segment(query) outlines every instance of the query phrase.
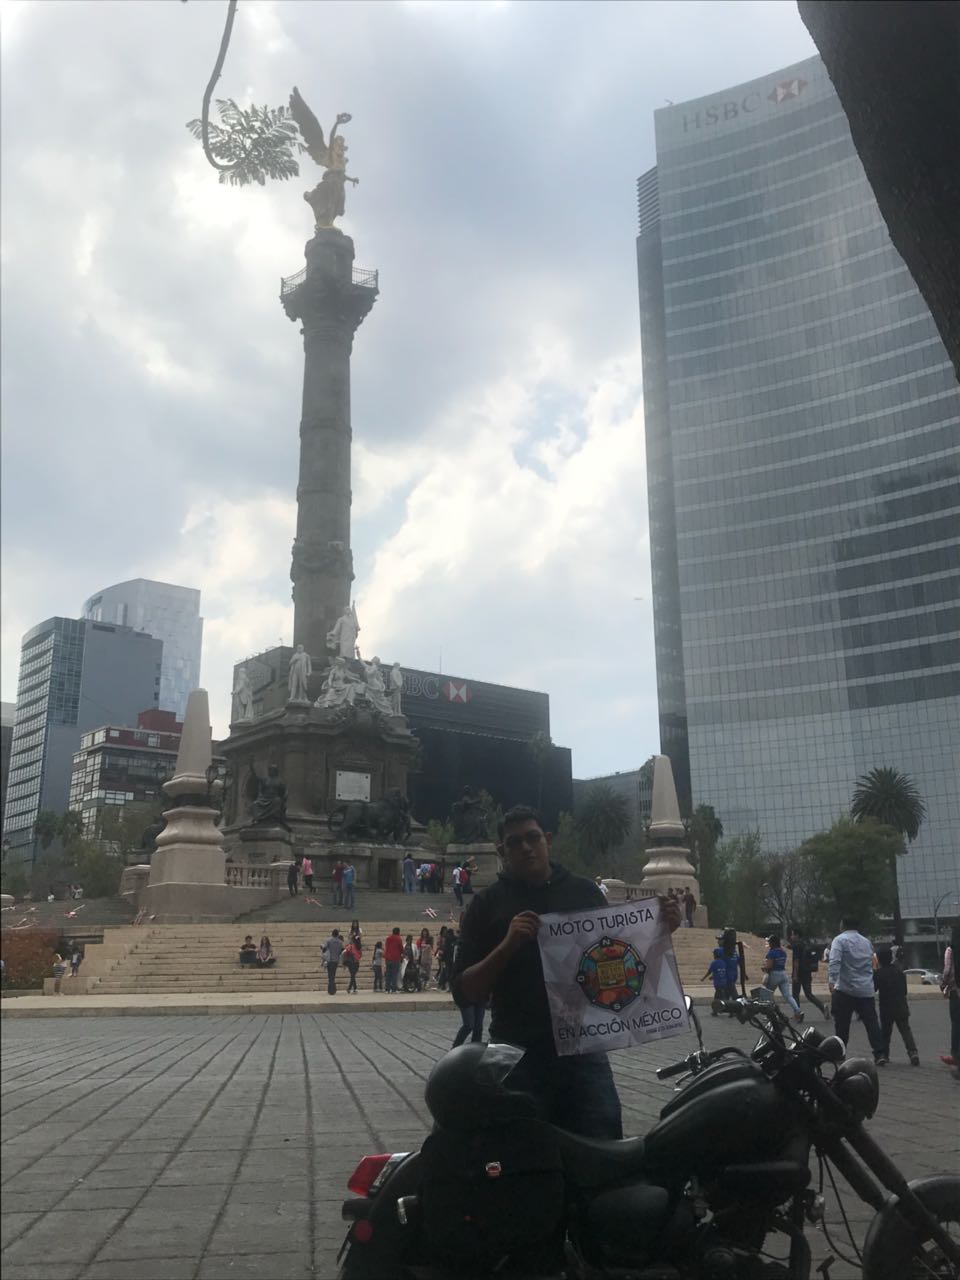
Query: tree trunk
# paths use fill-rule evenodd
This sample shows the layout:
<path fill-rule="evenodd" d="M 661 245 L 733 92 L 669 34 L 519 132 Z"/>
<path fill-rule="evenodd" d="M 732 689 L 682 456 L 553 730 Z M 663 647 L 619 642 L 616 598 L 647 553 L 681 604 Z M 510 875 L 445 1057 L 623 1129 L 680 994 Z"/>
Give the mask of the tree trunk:
<path fill-rule="evenodd" d="M 895 942 L 897 946 L 902 946 L 904 942 L 904 931 L 901 910 L 897 872 L 897 857 L 895 854 L 892 861 L 893 889 L 894 894 L 893 915 Z"/>

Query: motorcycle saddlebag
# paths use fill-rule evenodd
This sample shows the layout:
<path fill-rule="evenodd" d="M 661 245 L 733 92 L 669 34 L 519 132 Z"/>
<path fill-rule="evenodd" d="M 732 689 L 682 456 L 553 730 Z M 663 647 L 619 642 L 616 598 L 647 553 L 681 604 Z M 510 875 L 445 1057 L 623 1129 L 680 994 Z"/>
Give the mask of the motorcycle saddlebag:
<path fill-rule="evenodd" d="M 464 1271 L 487 1271 L 505 1257 L 534 1254 L 559 1232 L 564 1207 L 564 1182 L 560 1148 L 551 1128 L 535 1120 L 513 1120 L 507 1125 L 458 1132 L 435 1130 L 424 1142 L 421 1153 L 421 1199 L 425 1234 L 438 1260 Z"/>

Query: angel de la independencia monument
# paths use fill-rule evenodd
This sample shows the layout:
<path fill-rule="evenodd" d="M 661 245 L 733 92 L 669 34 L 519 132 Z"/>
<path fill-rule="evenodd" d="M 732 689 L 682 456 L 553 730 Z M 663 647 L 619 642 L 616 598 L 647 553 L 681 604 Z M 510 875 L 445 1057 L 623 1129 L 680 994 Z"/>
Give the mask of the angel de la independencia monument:
<path fill-rule="evenodd" d="M 222 747 L 229 769 L 221 823 L 228 855 L 241 864 L 271 864 L 310 850 L 320 880 L 348 826 L 356 842 L 350 851 L 361 881 L 373 887 L 398 887 L 402 842 L 411 832 L 406 799 L 408 771 L 416 765 L 418 746 L 402 713 L 402 671 L 366 651 L 361 659 L 362 625 L 352 600 L 350 363 L 354 337 L 378 298 L 378 272 L 355 267 L 353 240 L 334 224 L 344 212 L 346 186 L 358 181 L 347 174 L 347 148 L 340 131 L 351 116 L 340 112 L 328 136 L 295 88 L 289 104 L 308 154 L 324 170 L 320 183 L 303 196 L 314 215 L 314 234 L 306 243 L 304 269 L 282 281 L 280 301 L 288 319 L 298 323 L 305 347 L 296 528 L 290 571 L 294 609 L 293 648 L 281 646 L 237 666 L 230 735 Z"/>
<path fill-rule="evenodd" d="M 279 896 L 291 859 L 310 853 L 318 883 L 325 884 L 335 861 L 344 857 L 355 865 L 358 885 L 368 889 L 400 889 L 402 854 L 424 834 L 408 807 L 407 775 L 418 767 L 419 746 L 403 714 L 403 670 L 363 650 L 362 626 L 353 598 L 354 569 L 351 548 L 351 423 L 350 364 L 354 338 L 378 297 L 378 272 L 355 267 L 353 240 L 334 224 L 344 214 L 346 185 L 358 181 L 347 174 L 347 148 L 340 130 L 352 117 L 340 112 L 328 136 L 295 87 L 289 103 L 305 149 L 324 171 L 319 184 L 302 196 L 314 214 L 314 233 L 305 246 L 305 267 L 281 282 L 280 304 L 303 336 L 304 362 L 296 525 L 290 568 L 294 609 L 293 646 L 281 645 L 235 665 L 230 734 L 218 747 L 227 764 L 226 783 L 213 782 L 206 692 L 191 695 L 177 772 L 165 789 L 174 802 L 151 864 L 127 869 L 128 892 L 160 921 L 227 919 Z M 473 787 L 453 807 L 454 841 L 446 853 L 455 860 L 470 859 L 482 885 L 498 866 L 487 813 Z M 693 878 L 678 838 L 683 831 L 678 812 L 660 826 L 661 845 L 647 869 L 651 890 Z M 677 802 L 667 760 L 657 810 L 670 817 Z"/>

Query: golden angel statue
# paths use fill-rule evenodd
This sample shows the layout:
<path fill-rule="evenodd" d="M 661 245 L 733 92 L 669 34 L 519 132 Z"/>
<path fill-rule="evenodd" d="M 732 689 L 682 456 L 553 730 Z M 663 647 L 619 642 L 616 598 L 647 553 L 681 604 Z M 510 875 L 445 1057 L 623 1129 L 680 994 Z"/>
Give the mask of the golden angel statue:
<path fill-rule="evenodd" d="M 338 133 L 338 128 L 352 119 L 350 113 L 339 113 L 330 132 L 329 142 L 325 141 L 323 128 L 295 86 L 289 98 L 290 112 L 297 124 L 304 141 L 304 148 L 313 160 L 325 169 L 321 182 L 312 190 L 304 193 L 304 198 L 313 209 L 317 228 L 330 228 L 345 209 L 345 185 L 348 181 L 356 185 L 359 180 L 346 174 L 346 143 Z"/>

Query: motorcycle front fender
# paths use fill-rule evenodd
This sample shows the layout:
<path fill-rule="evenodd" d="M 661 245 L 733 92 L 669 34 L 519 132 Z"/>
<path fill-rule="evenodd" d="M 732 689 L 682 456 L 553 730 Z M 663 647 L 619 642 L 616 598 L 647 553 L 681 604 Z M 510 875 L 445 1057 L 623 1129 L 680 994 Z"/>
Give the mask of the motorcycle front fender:
<path fill-rule="evenodd" d="M 864 1242 L 862 1280 L 901 1280 L 908 1271 L 918 1230 L 900 1213 L 898 1197 L 891 1195 L 872 1220 Z M 941 1218 L 956 1212 L 960 1194 L 960 1178 L 953 1176 L 940 1176 L 911 1181 L 908 1186 L 928 1211 Z"/>
<path fill-rule="evenodd" d="M 391 1280 L 405 1276 L 405 1264 L 412 1262 L 411 1253 L 416 1251 L 419 1242 L 414 1229 L 401 1223 L 397 1213 L 397 1200 L 402 1197 L 416 1195 L 420 1179 L 420 1152 L 413 1152 L 397 1166 L 375 1196 L 364 1200 L 352 1199 L 345 1203 L 343 1216 L 351 1222 L 341 1256 L 340 1280 Z M 354 1237 L 354 1226 L 361 1219 L 373 1228 L 369 1238 L 362 1241 Z"/>

